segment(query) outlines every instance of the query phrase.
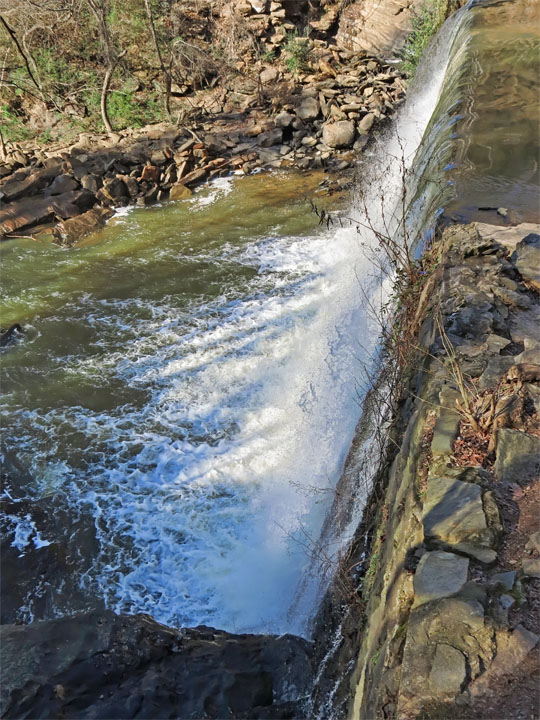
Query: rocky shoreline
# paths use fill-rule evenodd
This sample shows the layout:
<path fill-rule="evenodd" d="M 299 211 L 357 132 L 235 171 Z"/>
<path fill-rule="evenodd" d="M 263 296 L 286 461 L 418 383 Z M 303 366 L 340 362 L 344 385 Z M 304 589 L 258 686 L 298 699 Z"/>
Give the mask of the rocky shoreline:
<path fill-rule="evenodd" d="M 377 480 L 348 563 L 360 567 L 356 601 L 343 613 L 344 598 L 337 588 L 327 601 L 319 621 L 335 647 L 325 661 L 314 696 L 315 716 L 407 718 L 486 718 L 533 717 L 538 707 L 538 659 L 540 591 L 540 336 L 540 226 L 530 224 L 508 227 L 475 224 L 448 227 L 435 247 L 442 261 L 423 289 L 419 313 L 418 352 L 391 435 L 400 451 L 392 451 Z M 479 427 L 473 429 L 463 410 L 463 399 L 451 367 L 460 366 Z M 437 316 L 456 354 L 451 358 L 442 341 Z"/>
<path fill-rule="evenodd" d="M 324 47 L 316 71 L 284 81 L 275 67 L 266 67 L 260 74 L 261 96 L 259 105 L 242 111 L 218 115 L 204 123 L 181 127 L 162 124 L 111 136 L 82 134 L 75 144 L 55 144 L 46 148 L 21 144 L 13 146 L 0 170 L 0 238 L 21 237 L 50 238 L 62 246 L 70 246 L 103 225 L 117 207 L 136 205 L 144 206 L 167 200 L 180 200 L 191 195 L 194 188 L 217 177 L 283 168 L 292 170 L 325 169 L 337 176 L 329 182 L 342 187 L 357 157 L 373 135 L 395 111 L 404 98 L 406 83 L 401 73 L 394 67 L 366 54 Z M 264 87 L 281 84 L 283 96 L 278 108 L 265 101 Z"/>

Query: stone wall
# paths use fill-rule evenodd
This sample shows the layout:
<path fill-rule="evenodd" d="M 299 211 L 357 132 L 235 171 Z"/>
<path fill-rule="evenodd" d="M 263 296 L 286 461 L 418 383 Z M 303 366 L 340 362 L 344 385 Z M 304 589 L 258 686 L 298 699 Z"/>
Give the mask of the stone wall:
<path fill-rule="evenodd" d="M 538 655 L 531 652 L 539 642 L 538 609 L 540 605 L 540 368 L 540 227 L 528 225 L 506 228 L 478 224 L 447 228 L 440 243 L 441 263 L 424 290 L 430 302 L 418 337 L 421 348 L 401 415 L 407 425 L 388 476 L 370 566 L 375 570 L 360 633 L 347 628 L 333 667 L 342 665 L 348 637 L 357 637 L 349 689 L 348 715 L 352 718 L 379 718 L 504 717 L 533 716 L 538 706 Z M 481 426 L 475 431 L 455 402 L 463 403 L 455 368 L 459 367 L 466 385 L 469 405 Z M 449 346 L 443 346 L 436 320 L 438 310 Z"/>

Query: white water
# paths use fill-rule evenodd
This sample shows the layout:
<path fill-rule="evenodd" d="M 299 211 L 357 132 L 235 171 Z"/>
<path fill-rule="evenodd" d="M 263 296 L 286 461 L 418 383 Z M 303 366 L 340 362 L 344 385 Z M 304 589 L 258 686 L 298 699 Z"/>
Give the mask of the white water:
<path fill-rule="evenodd" d="M 139 299 L 101 299 L 82 294 L 67 311 L 82 314 L 90 327 L 123 339 L 113 345 L 105 338 L 99 359 L 73 355 L 66 370 L 75 382 L 92 382 L 99 393 L 100 377 L 146 391 L 146 401 L 96 411 L 78 405 L 42 411 L 20 409 L 14 413 L 20 425 L 19 447 L 33 451 L 33 475 L 41 481 L 41 492 L 64 491 L 74 506 L 93 516 L 102 550 L 82 583 L 98 587 L 110 607 L 119 612 L 146 612 L 165 624 L 180 626 L 206 624 L 237 632 L 307 633 L 309 617 L 317 605 L 320 586 L 303 580 L 313 567 L 305 547 L 318 540 L 361 411 L 356 391 L 361 372 L 376 361 L 379 327 L 366 308 L 358 279 L 375 307 L 386 299 L 390 282 L 380 283 L 364 251 L 375 243 L 370 234 L 331 227 L 328 232 L 309 237 L 269 236 L 243 244 L 199 249 L 199 257 L 214 263 L 231 261 L 258 270 L 245 289 L 194 303 L 180 314 L 173 297 L 145 301 L 142 313 Z M 446 61 L 439 60 L 430 83 L 410 99 L 392 135 L 369 161 L 384 164 L 384 178 L 373 182 L 368 199 L 371 222 L 383 223 L 378 200 L 384 190 L 384 213 L 399 223 L 400 211 L 394 213 L 401 191 L 401 155 L 409 168 L 437 99 Z M 78 468 L 72 457 L 50 459 L 66 434 L 79 432 L 86 440 L 92 461 Z M 193 211 L 200 211 L 231 191 L 231 182 L 218 183 L 209 194 L 193 197 Z M 126 232 L 138 234 L 137 213 L 121 213 Z M 22 552 L 35 529 L 30 526 L 16 535 Z M 363 503 L 357 502 L 347 533 L 357 523 Z M 156 256 L 177 259 L 165 246 Z"/>

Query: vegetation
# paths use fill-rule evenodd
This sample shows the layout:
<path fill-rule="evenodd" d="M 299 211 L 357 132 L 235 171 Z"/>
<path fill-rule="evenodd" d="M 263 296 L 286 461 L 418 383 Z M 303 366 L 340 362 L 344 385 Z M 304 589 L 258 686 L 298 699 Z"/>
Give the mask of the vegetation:
<path fill-rule="evenodd" d="M 413 17 L 413 28 L 403 52 L 402 69 L 412 78 L 415 74 L 420 60 L 432 39 L 451 12 L 457 8 L 458 4 L 455 0 L 423 0 L 419 10 Z"/>

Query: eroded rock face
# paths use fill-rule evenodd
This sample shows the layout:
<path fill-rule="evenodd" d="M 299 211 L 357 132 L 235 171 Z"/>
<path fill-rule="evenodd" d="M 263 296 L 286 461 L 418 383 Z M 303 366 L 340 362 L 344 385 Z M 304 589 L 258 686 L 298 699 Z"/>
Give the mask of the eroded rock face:
<path fill-rule="evenodd" d="M 133 718 L 269 718 L 304 717 L 301 700 L 307 691 L 311 670 L 311 646 L 307 641 L 291 636 L 233 635 L 206 627 L 178 630 L 168 628 L 143 615 L 130 617 L 98 612 L 23 626 L 3 626 L 0 630 L 4 675 L 1 691 L 2 717 L 10 718 L 61 717 L 122 719 Z"/>

